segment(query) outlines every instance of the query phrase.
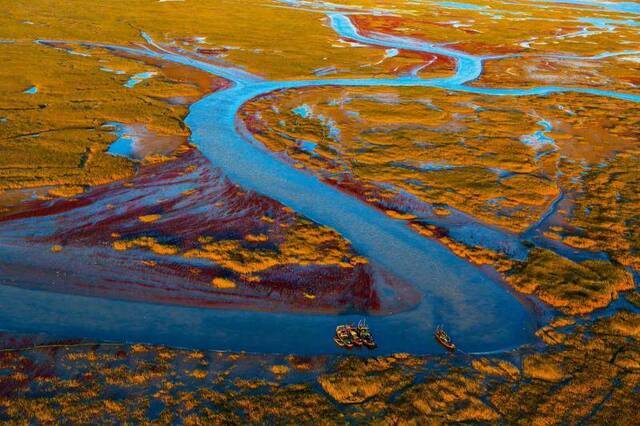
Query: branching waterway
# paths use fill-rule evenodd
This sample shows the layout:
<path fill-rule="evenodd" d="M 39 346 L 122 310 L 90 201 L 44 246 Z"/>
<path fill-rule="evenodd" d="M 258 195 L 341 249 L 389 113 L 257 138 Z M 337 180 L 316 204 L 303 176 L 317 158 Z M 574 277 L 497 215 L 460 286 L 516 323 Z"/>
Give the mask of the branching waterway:
<path fill-rule="evenodd" d="M 143 34 L 153 50 L 90 44 L 92 46 L 124 51 L 134 55 L 149 56 L 197 68 L 232 81 L 229 87 L 209 95 L 192 105 L 185 121 L 191 130 L 191 140 L 206 157 L 235 183 L 279 201 L 312 220 L 335 229 L 352 242 L 357 251 L 414 286 L 423 295 L 420 304 L 412 311 L 368 319 L 383 352 L 433 353 L 440 350 L 431 336 L 435 325 L 443 323 L 466 352 L 484 352 L 509 349 L 532 340 L 537 321 L 529 306 L 516 298 L 506 287 L 436 242 L 418 235 L 405 224 L 319 180 L 316 176 L 295 168 L 276 156 L 255 140 L 237 117 L 238 110 L 250 100 L 273 91 L 317 86 L 428 87 L 498 96 L 525 96 L 564 92 L 576 92 L 639 102 L 640 96 L 604 90 L 547 86 L 524 89 L 479 88 L 465 85 L 481 76 L 484 61 L 495 59 L 479 57 L 415 39 L 380 34 L 362 35 L 347 14 L 327 10 L 329 23 L 338 36 L 367 45 L 445 55 L 456 60 L 456 72 L 450 77 L 422 79 L 416 73 L 396 78 L 324 78 L 294 81 L 268 81 L 242 70 L 208 63 L 163 48 Z M 336 324 L 345 321 L 358 321 L 356 316 L 285 314 L 188 308 L 143 304 L 25 290 L 0 285 L 0 297 L 14 302 L 0 313 L 0 322 L 11 329 L 32 331 L 46 329 L 53 333 L 93 338 L 161 343 L 187 347 L 268 352 L 323 353 L 337 351 L 330 339 Z"/>

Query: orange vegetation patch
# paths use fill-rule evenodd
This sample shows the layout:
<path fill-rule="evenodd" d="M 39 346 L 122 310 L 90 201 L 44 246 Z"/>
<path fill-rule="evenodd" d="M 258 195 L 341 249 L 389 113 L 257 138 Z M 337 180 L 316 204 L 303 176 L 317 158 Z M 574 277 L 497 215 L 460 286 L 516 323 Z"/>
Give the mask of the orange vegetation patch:
<path fill-rule="evenodd" d="M 212 281 L 212 285 L 217 288 L 222 289 L 232 289 L 236 287 L 236 285 L 234 281 L 228 279 L 222 278 L 214 278 Z"/>
<path fill-rule="evenodd" d="M 139 220 L 144 223 L 150 223 L 155 222 L 161 218 L 161 215 L 157 214 L 150 214 L 152 215 L 147 215 L 139 216 Z"/>
<path fill-rule="evenodd" d="M 164 255 L 174 255 L 180 251 L 176 246 L 159 243 L 154 237 L 140 237 L 130 240 L 117 240 L 112 243 L 113 250 L 123 251 L 136 248 L 148 249 L 157 254 Z"/>
<path fill-rule="evenodd" d="M 383 397 L 410 383 L 411 377 L 394 370 L 391 365 L 396 361 L 392 358 L 364 359 L 349 358 L 342 360 L 338 368 L 339 372 L 332 374 L 319 376 L 318 380 L 324 391 L 338 402 L 345 404 L 358 404 L 375 397 Z"/>
<path fill-rule="evenodd" d="M 633 149 L 617 154 L 612 158 L 586 170 L 582 178 L 575 186 L 575 192 L 573 214 L 568 218 L 566 227 L 563 231 L 565 243 L 574 247 L 597 251 L 606 251 L 616 262 L 640 271 L 640 221 L 637 220 L 640 215 L 640 200 L 637 195 L 640 182 L 638 171 L 640 167 L 640 151 Z"/>
<path fill-rule="evenodd" d="M 584 314 L 606 306 L 618 297 L 618 292 L 631 290 L 635 286 L 633 276 L 624 268 L 605 261 L 595 260 L 589 260 L 579 263 L 574 262 L 548 250 L 536 248 L 530 252 L 527 261 L 515 267 L 507 277 L 507 281 L 519 291 L 525 293 L 534 294 L 544 301 L 568 314 Z"/>
<path fill-rule="evenodd" d="M 414 222 L 410 226 L 421 235 L 429 238 L 436 239 L 447 247 L 458 256 L 471 262 L 477 265 L 490 265 L 500 272 L 505 272 L 510 270 L 514 265 L 513 261 L 509 260 L 505 254 L 496 252 L 479 246 L 469 246 L 461 243 L 442 233 L 437 226 Z"/>
<path fill-rule="evenodd" d="M 525 376 L 535 379 L 553 382 L 559 382 L 567 376 L 563 369 L 561 364 L 555 359 L 553 357 L 536 354 L 525 358 L 523 372 Z"/>
<path fill-rule="evenodd" d="M 270 367 L 270 371 L 274 374 L 278 376 L 281 376 L 286 374 L 291 370 L 285 365 L 274 365 Z"/>
<path fill-rule="evenodd" d="M 490 223 L 521 232 L 539 218 L 560 192 L 555 177 L 557 158 L 553 150 L 538 161 L 536 150 L 522 140 L 540 130 L 539 113 L 526 109 L 539 108 L 543 111 L 557 107 L 536 106 L 538 99 L 504 99 L 468 94 L 452 94 L 436 89 L 405 89 L 311 88 L 274 93 L 254 100 L 244 106 L 241 115 L 257 139 L 295 164 L 302 164 L 329 182 L 346 188 L 367 201 L 401 218 L 409 218 L 412 212 L 403 209 L 403 204 L 414 203 L 413 198 L 439 207 L 438 213 L 446 214 L 445 206 L 450 206 Z M 305 105 L 311 112 L 302 118 L 296 112 L 301 105 Z M 313 152 L 303 149 L 300 141 L 314 144 Z"/>

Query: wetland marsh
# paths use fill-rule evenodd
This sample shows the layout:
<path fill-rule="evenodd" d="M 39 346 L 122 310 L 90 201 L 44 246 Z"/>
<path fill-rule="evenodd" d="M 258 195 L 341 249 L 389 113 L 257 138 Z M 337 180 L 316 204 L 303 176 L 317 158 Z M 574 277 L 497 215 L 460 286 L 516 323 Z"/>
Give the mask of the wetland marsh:
<path fill-rule="evenodd" d="M 638 315 L 636 282 L 640 263 L 640 195 L 637 173 L 639 129 L 638 12 L 631 3 L 563 2 L 492 2 L 259 1 L 109 2 L 98 18 L 73 1 L 14 3 L 0 20 L 0 56 L 4 58 L 0 91 L 0 253 L 1 330 L 5 330 L 0 381 L 0 420 L 83 421 L 80 406 L 99 411 L 104 421 L 177 421 L 169 413 L 178 400 L 189 404 L 176 415 L 185 421 L 265 422 L 324 421 L 331 423 L 428 421 L 505 423 L 524 416 L 548 423 L 567 421 L 621 422 L 638 386 Z M 336 324 L 368 318 L 379 348 L 353 357 L 330 342 Z M 437 324 L 444 324 L 460 348 L 458 355 L 445 355 L 431 336 Z M 150 364 L 157 353 L 162 367 L 140 377 L 117 363 Z M 172 362 L 200 364 L 186 379 Z M 276 397 L 289 409 L 270 410 L 262 403 Z M 43 367 L 24 368 L 31 356 L 45 356 Z M 124 403 L 123 395 L 136 396 L 137 404 Z M 57 418 L 51 404 L 67 407 Z M 585 353 L 599 354 L 590 361 L 578 361 Z M 593 400 L 577 402 L 585 389 Z M 75 400 L 83 392 L 93 392 L 94 397 Z"/>

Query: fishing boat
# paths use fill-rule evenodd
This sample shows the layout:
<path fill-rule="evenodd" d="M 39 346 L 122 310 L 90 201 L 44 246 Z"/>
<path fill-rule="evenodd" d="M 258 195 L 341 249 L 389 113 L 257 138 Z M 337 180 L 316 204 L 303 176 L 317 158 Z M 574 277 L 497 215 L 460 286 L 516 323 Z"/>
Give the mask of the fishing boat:
<path fill-rule="evenodd" d="M 360 321 L 357 326 L 350 324 L 337 325 L 335 335 L 333 338 L 334 342 L 340 347 L 348 349 L 364 346 L 370 349 L 376 348 L 376 344 L 367 324 L 363 321 Z"/>
<path fill-rule="evenodd" d="M 354 345 L 359 347 L 363 345 L 364 343 L 362 339 L 359 334 L 358 328 L 357 327 L 353 325 L 349 325 L 349 331 Z"/>
<path fill-rule="evenodd" d="M 359 336 L 363 343 L 363 345 L 370 349 L 373 349 L 377 346 L 375 342 L 368 326 L 364 320 L 363 320 L 358 323 L 357 332 Z"/>
<path fill-rule="evenodd" d="M 434 335 L 436 339 L 442 346 L 451 351 L 455 351 L 456 350 L 456 346 L 452 341 L 450 337 L 444 330 L 442 326 L 438 326 L 435 331 Z"/>
<path fill-rule="evenodd" d="M 336 328 L 336 333 L 333 339 L 335 343 L 339 346 L 347 349 L 351 349 L 354 345 L 350 330 L 350 326 L 346 325 L 338 325 Z"/>

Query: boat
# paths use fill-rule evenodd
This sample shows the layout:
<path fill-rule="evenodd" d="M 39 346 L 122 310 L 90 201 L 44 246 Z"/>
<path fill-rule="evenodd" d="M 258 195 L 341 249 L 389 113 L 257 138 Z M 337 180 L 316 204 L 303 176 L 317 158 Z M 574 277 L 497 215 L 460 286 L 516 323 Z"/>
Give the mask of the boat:
<path fill-rule="evenodd" d="M 347 349 L 351 349 L 354 345 L 350 330 L 349 331 L 350 326 L 346 325 L 338 325 L 336 328 L 336 333 L 333 339 L 335 343 L 339 346 Z"/>
<path fill-rule="evenodd" d="M 353 326 L 354 325 L 349 325 L 349 331 L 354 345 L 359 347 L 363 345 L 363 341 L 359 334 L 357 327 Z"/>
<path fill-rule="evenodd" d="M 340 347 L 348 349 L 351 349 L 353 346 L 353 344 L 345 341 L 336 336 L 334 336 L 333 339 L 336 344 Z"/>
<path fill-rule="evenodd" d="M 435 330 L 434 335 L 436 339 L 442 346 L 451 351 L 456 351 L 456 345 L 452 342 L 451 337 L 443 330 L 442 326 L 438 326 Z"/>
<path fill-rule="evenodd" d="M 370 349 L 374 349 L 377 346 L 375 342 L 368 326 L 363 319 L 362 321 L 358 323 L 357 332 L 359 336 L 363 343 L 363 345 Z"/>
<path fill-rule="evenodd" d="M 369 329 L 369 328 L 364 321 L 360 321 L 357 326 L 350 324 L 337 325 L 335 335 L 333 338 L 334 342 L 340 347 L 348 349 L 355 347 L 360 347 L 364 346 L 370 349 L 374 349 L 377 346 Z"/>

